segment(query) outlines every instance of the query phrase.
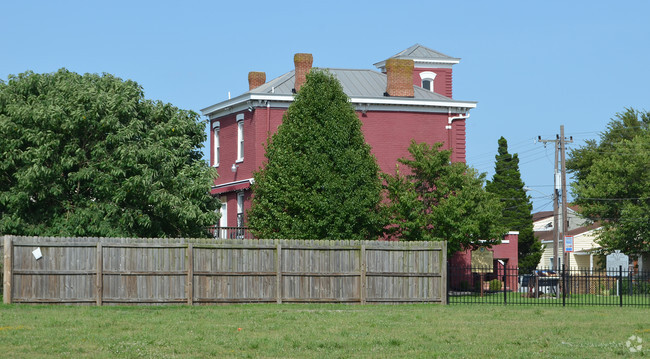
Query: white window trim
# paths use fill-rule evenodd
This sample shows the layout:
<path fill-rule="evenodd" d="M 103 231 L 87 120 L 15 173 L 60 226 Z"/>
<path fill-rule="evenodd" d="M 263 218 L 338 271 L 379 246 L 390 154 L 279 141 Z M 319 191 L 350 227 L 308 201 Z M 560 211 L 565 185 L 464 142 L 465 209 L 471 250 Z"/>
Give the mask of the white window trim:
<path fill-rule="evenodd" d="M 223 195 L 220 199 L 221 203 L 221 207 L 216 210 L 220 211 L 221 215 L 218 226 L 219 227 L 221 228 L 219 233 L 216 235 L 220 238 L 227 238 L 227 229 L 223 228 L 224 227 L 228 227 L 228 219 L 227 212 L 228 214 L 227 205 L 227 197 Z"/>
<path fill-rule="evenodd" d="M 423 87 L 424 89 L 423 82 L 426 80 L 430 80 L 431 82 L 431 87 L 430 91 L 433 92 L 434 92 L 434 80 L 437 75 L 436 73 L 430 71 L 427 71 L 420 73 L 421 83 L 421 87 Z"/>
<path fill-rule="evenodd" d="M 219 121 L 215 121 L 212 126 L 213 128 L 213 139 L 212 137 L 213 143 L 213 161 L 214 159 L 213 167 L 219 167 L 220 157 L 220 140 L 219 136 L 220 128 L 220 123 Z"/>
<path fill-rule="evenodd" d="M 243 162 L 244 158 L 244 144 L 243 146 L 244 140 L 244 114 L 239 114 L 236 116 L 237 128 L 237 158 L 236 163 Z"/>
<path fill-rule="evenodd" d="M 238 192 L 237 195 L 237 214 L 243 214 L 244 212 L 244 192 Z"/>

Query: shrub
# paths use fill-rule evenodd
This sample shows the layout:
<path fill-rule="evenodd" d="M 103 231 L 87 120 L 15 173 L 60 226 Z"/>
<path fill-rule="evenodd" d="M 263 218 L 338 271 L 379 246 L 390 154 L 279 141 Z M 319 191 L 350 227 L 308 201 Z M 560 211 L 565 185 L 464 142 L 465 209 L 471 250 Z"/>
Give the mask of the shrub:
<path fill-rule="evenodd" d="M 623 279 L 622 284 L 622 293 L 625 295 L 631 294 L 634 295 L 646 295 L 650 294 L 650 282 L 646 282 L 635 280 L 634 282 L 630 283 L 629 279 Z M 631 284 L 631 290 L 629 289 Z"/>
<path fill-rule="evenodd" d="M 489 290 L 492 291 L 500 291 L 502 287 L 502 283 L 501 281 L 497 279 L 494 279 L 489 282 Z"/>

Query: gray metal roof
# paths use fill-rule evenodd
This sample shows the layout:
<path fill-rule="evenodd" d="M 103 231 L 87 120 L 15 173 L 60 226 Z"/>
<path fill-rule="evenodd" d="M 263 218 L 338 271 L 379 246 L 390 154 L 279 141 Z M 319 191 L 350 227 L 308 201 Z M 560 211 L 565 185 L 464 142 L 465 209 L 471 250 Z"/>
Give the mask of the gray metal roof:
<path fill-rule="evenodd" d="M 390 58 L 408 59 L 431 60 L 448 60 L 457 61 L 461 59 L 457 58 L 454 58 L 439 52 L 426 47 L 419 44 L 416 44 L 398 53 Z"/>
<path fill-rule="evenodd" d="M 365 69 L 358 70 L 352 69 L 318 68 L 313 69 L 325 70 L 334 75 L 340 82 L 346 95 L 351 98 L 385 98 L 384 93 L 386 92 L 387 80 L 387 76 L 377 71 Z M 295 76 L 294 71 L 290 71 L 248 92 L 255 94 L 264 94 L 291 95 L 294 84 L 294 80 Z M 451 98 L 429 91 L 418 86 L 414 86 L 414 95 L 413 99 L 447 101 L 453 101 Z"/>
<path fill-rule="evenodd" d="M 250 93 L 267 94 L 282 94 L 287 95 L 292 94 L 292 88 L 293 90 L 295 79 L 294 81 L 295 75 L 293 70 L 291 71 L 271 80 L 260 86 L 254 89 L 249 91 Z"/>

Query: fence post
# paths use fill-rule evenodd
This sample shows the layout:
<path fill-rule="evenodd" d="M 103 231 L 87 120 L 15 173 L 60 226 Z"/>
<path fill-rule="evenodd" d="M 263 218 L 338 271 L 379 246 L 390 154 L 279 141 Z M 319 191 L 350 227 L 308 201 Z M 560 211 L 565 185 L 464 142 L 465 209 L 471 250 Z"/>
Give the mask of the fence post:
<path fill-rule="evenodd" d="M 451 269 L 449 265 L 447 265 L 446 268 L 446 281 L 445 279 L 447 289 L 445 290 L 446 294 L 445 293 L 446 303 L 443 303 L 449 305 L 450 303 L 450 297 L 449 293 L 451 281 L 451 275 L 450 271 Z"/>
<path fill-rule="evenodd" d="M 187 305 L 193 305 L 193 281 L 194 277 L 193 268 L 193 244 L 189 242 L 187 249 L 187 283 L 186 287 Z"/>
<path fill-rule="evenodd" d="M 504 305 L 507 305 L 507 294 L 506 290 L 507 284 L 506 283 L 507 277 L 507 267 L 508 266 L 504 265 L 503 282 Z"/>
<path fill-rule="evenodd" d="M 281 305 L 282 301 L 282 273 L 281 268 L 282 262 L 281 257 L 282 249 L 279 240 L 276 247 L 276 302 Z"/>
<path fill-rule="evenodd" d="M 366 290 L 367 290 L 366 285 L 366 270 L 367 272 L 366 263 L 366 248 L 365 244 L 362 244 L 360 250 L 360 286 L 359 284 L 360 302 L 361 304 L 365 304 L 367 295 Z"/>
<path fill-rule="evenodd" d="M 628 268 L 627 282 L 628 280 L 628 293 L 631 300 L 631 298 L 633 294 L 632 279 L 632 274 L 633 274 Z"/>
<path fill-rule="evenodd" d="M 442 277 L 440 282 L 442 292 L 441 299 L 443 305 L 448 305 L 449 303 L 450 276 L 450 268 L 447 261 L 447 241 L 443 241 L 442 243 L 440 263 L 440 267 L 439 271 L 441 275 L 447 277 Z"/>
<path fill-rule="evenodd" d="M 13 253 L 12 238 L 8 235 L 4 235 L 4 266 L 3 293 L 3 301 L 6 305 L 12 303 L 12 286 L 13 282 L 12 273 L 13 265 L 12 261 Z"/>
<path fill-rule="evenodd" d="M 621 307 L 623 306 L 622 287 L 622 265 L 619 265 L 619 272 L 617 289 L 619 297 L 619 306 Z"/>
<path fill-rule="evenodd" d="M 566 264 L 563 263 L 562 266 L 562 306 L 564 307 L 566 303 L 566 290 L 567 292 L 566 283 Z"/>
<path fill-rule="evenodd" d="M 98 240 L 96 251 L 96 306 L 103 306 L 103 250 L 102 246 L 101 239 Z"/>

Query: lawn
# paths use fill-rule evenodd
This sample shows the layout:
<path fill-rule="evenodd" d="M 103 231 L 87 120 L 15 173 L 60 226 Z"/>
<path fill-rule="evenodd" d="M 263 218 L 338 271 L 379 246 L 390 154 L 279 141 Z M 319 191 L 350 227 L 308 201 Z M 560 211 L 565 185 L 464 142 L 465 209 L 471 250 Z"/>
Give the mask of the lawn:
<path fill-rule="evenodd" d="M 276 304 L 244 304 L 219 306 L 143 306 L 119 307 L 16 305 L 0 305 L 0 356 L 10 358 L 56 358 L 60 357 L 125 358 L 187 358 L 204 357 L 237 358 L 444 358 L 452 357 L 537 358 L 563 357 L 586 358 L 632 357 L 650 353 L 650 309 L 618 307 L 548 307 L 485 305 L 459 305 L 445 306 L 429 304 L 410 305 Z M 645 340 L 642 353 L 630 353 L 625 342 L 632 334 Z"/>

